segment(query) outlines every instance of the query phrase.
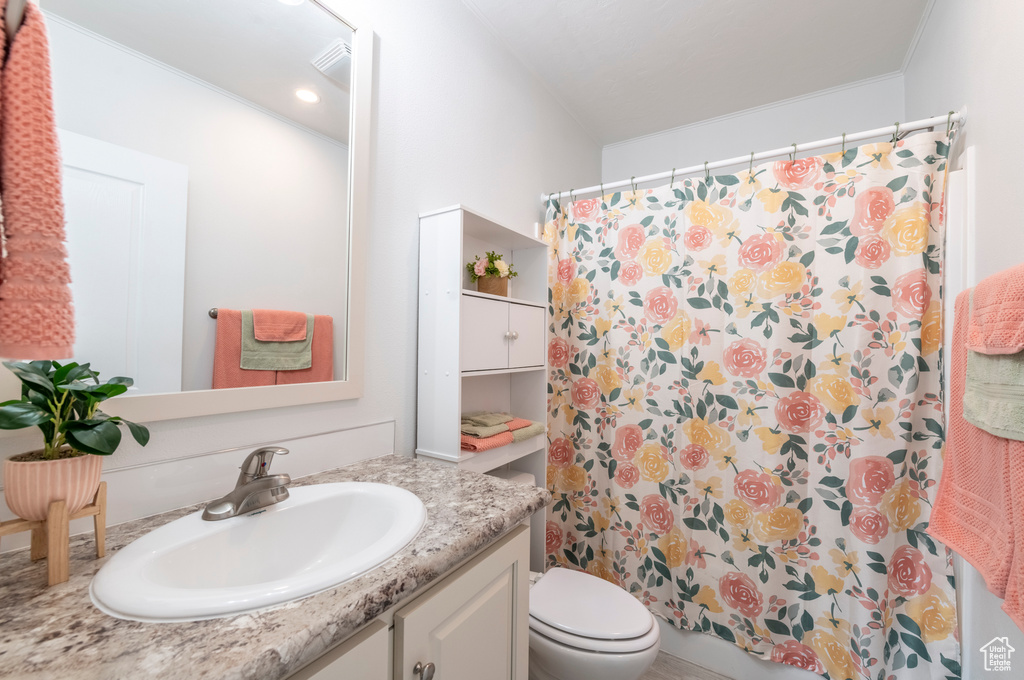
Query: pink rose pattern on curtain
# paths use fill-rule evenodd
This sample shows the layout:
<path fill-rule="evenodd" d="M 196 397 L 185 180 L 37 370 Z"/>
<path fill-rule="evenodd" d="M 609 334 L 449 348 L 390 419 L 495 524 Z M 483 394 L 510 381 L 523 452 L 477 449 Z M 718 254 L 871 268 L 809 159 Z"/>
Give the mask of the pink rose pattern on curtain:
<path fill-rule="evenodd" d="M 770 163 L 736 174 L 680 180 L 672 187 L 619 193 L 549 208 L 545 237 L 553 244 L 550 277 L 548 486 L 554 494 L 546 534 L 548 565 L 582 569 L 622 586 L 677 628 L 714 634 L 766 659 L 808 669 L 828 678 L 958 678 L 960 674 L 951 554 L 924 533 L 939 474 L 944 427 L 940 381 L 942 209 L 947 142 L 945 134 L 921 133 L 893 145 L 880 143 L 825 156 Z"/>

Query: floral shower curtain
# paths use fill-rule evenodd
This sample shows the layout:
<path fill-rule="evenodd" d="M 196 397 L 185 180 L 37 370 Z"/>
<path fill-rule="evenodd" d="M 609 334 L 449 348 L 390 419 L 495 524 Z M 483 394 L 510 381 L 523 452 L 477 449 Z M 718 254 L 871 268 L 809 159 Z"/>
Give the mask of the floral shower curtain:
<path fill-rule="evenodd" d="M 548 565 L 583 569 L 624 587 L 675 627 L 716 635 L 766 659 L 805 668 L 828 678 L 958 678 L 960 674 L 951 553 L 924 533 L 939 474 L 944 426 L 940 369 L 943 190 L 948 141 L 945 134 L 923 133 L 898 142 L 869 145 L 835 154 L 756 166 L 737 174 L 688 179 L 660 189 L 618 193 L 549 208 L 545 236 L 553 244 L 550 277 L 548 485 L 554 495 L 546 534 Z"/>

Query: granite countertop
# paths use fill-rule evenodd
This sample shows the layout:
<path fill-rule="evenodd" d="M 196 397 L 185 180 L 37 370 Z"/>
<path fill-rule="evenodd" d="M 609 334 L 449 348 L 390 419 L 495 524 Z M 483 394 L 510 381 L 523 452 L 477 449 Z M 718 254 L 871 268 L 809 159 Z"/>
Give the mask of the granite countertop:
<path fill-rule="evenodd" d="M 191 623 L 150 624 L 116 619 L 99 612 L 90 602 L 88 590 L 91 578 L 115 551 L 157 527 L 203 507 L 197 505 L 118 525 L 107 530 L 107 558 L 95 560 L 92 533 L 71 538 L 70 581 L 47 589 L 45 561 L 31 563 L 25 549 L 0 556 L 0 677 L 101 680 L 158 678 L 162 680 L 211 678 L 268 680 L 283 678 L 309 663 L 377 616 L 405 601 L 441 575 L 491 543 L 550 501 L 550 494 L 538 488 L 400 456 L 390 455 L 295 480 L 292 486 L 345 481 L 381 482 L 408 489 L 421 498 L 427 509 L 427 520 L 419 535 L 397 555 L 379 567 L 337 587 L 299 601 L 248 614 Z"/>

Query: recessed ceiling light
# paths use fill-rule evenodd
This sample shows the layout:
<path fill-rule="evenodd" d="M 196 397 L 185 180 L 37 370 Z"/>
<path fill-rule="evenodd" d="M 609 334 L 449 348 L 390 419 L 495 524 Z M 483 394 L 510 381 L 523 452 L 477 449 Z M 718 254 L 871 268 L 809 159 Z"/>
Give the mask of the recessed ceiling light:
<path fill-rule="evenodd" d="M 293 6 L 297 6 L 302 4 L 306 0 L 278 0 L 283 4 Z"/>
<path fill-rule="evenodd" d="M 305 89 L 299 89 L 295 91 L 295 95 L 302 101 L 307 103 L 314 104 L 320 102 L 320 96 L 311 90 Z"/>

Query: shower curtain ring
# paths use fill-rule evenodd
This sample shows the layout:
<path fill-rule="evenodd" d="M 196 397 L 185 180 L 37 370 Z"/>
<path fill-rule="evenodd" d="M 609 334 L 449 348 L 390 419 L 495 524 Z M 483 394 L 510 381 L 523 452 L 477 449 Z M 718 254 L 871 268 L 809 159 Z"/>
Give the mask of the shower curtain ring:
<path fill-rule="evenodd" d="M 637 191 L 637 186 L 635 182 L 635 176 L 632 176 L 630 181 L 632 188 L 633 192 L 636 193 Z"/>
<path fill-rule="evenodd" d="M 899 127 L 899 121 L 895 121 L 895 131 L 891 143 L 894 147 L 898 141 Z"/>
<path fill-rule="evenodd" d="M 676 170 L 676 169 L 677 168 L 673 167 L 671 175 L 670 185 L 670 189 L 673 188 L 674 182 L 674 178 Z"/>
<path fill-rule="evenodd" d="M 603 200 L 605 193 L 603 187 L 603 182 L 600 183 L 601 200 L 603 201 Z"/>
<path fill-rule="evenodd" d="M 570 189 L 569 192 L 570 202 L 574 203 L 576 200 L 574 194 L 574 189 Z"/>
<path fill-rule="evenodd" d="M 712 184 L 711 183 L 711 179 L 708 168 L 708 161 L 704 161 L 705 177 L 705 183 L 708 185 Z"/>
<path fill-rule="evenodd" d="M 749 165 L 748 172 L 749 175 L 753 175 L 753 164 L 754 160 L 755 152 L 751 152 Z"/>
<path fill-rule="evenodd" d="M 796 159 L 797 147 L 797 143 L 793 143 L 792 145 L 793 149 L 792 153 L 790 155 L 790 159 L 791 163 L 794 163 Z"/>
<path fill-rule="evenodd" d="M 947 128 L 946 133 L 949 137 L 952 127 L 952 117 L 956 111 L 950 110 L 947 117 Z"/>
<path fill-rule="evenodd" d="M 844 157 L 845 156 L 846 152 L 846 136 L 846 132 L 842 133 L 842 149 L 841 153 Z"/>

